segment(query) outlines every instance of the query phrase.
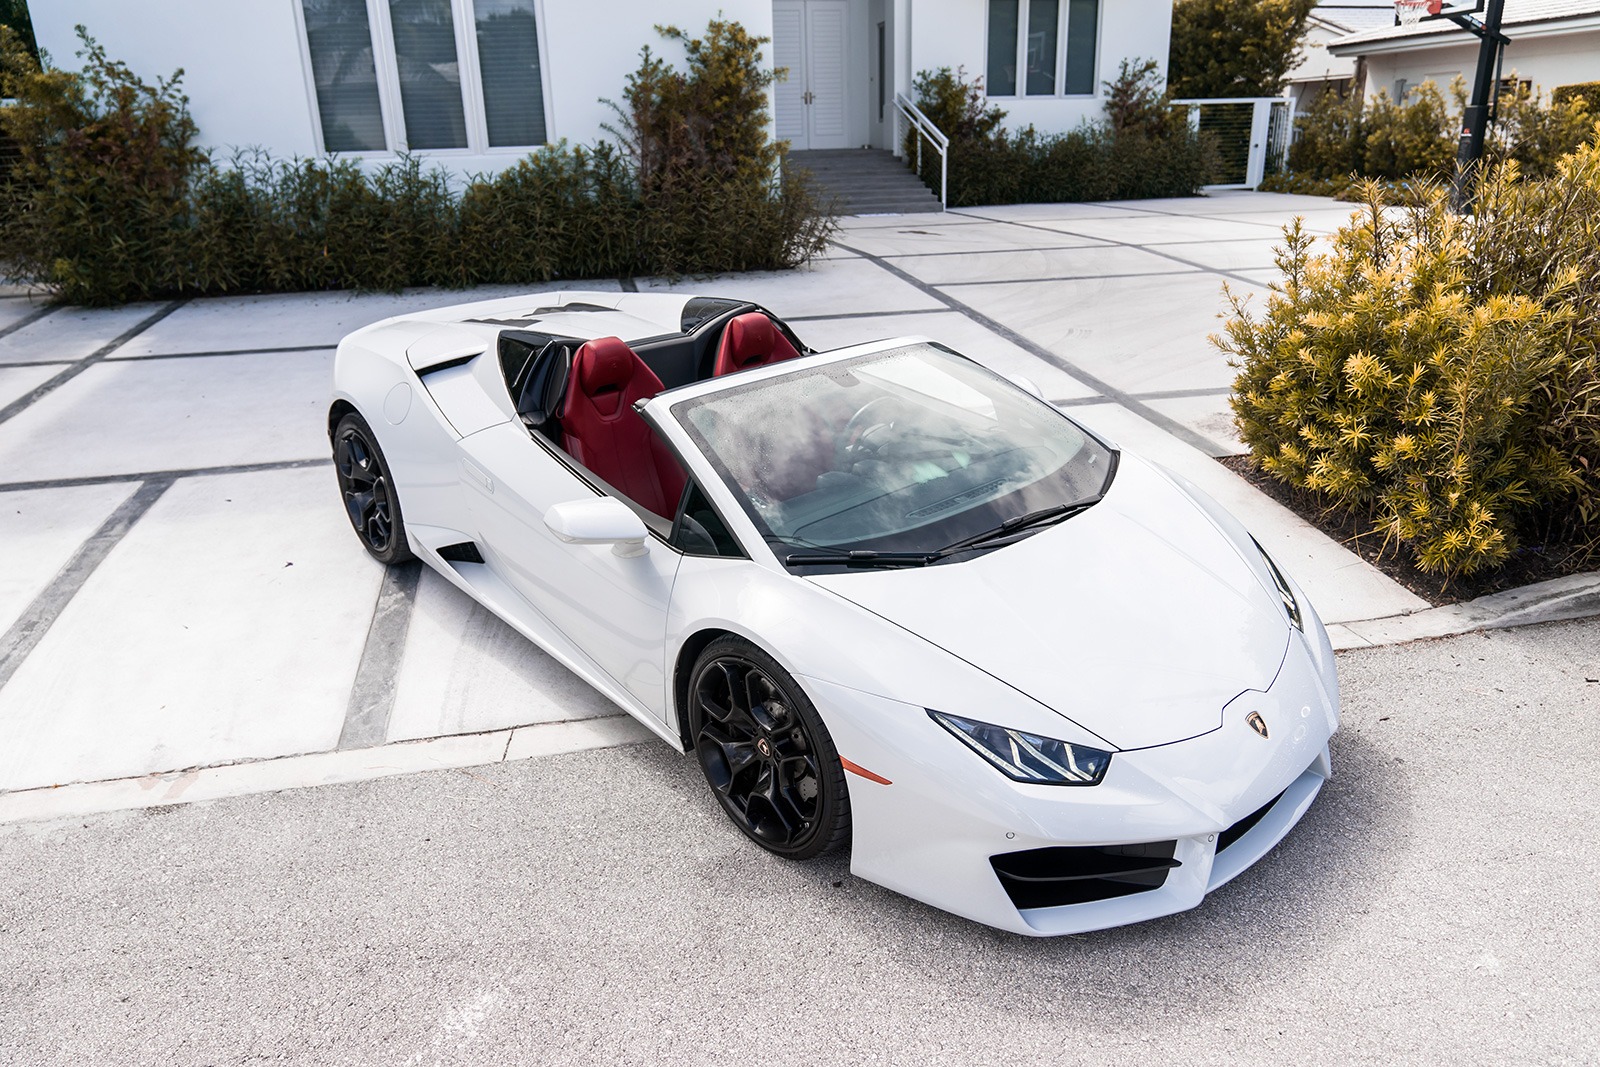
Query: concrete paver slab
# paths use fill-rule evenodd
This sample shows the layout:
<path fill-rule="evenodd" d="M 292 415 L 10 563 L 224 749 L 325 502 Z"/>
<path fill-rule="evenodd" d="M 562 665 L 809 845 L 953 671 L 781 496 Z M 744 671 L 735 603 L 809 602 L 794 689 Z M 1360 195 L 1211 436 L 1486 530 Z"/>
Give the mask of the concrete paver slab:
<path fill-rule="evenodd" d="M 35 301 L 23 296 L 13 296 L 9 297 L 0 297 L 0 331 L 4 331 L 12 328 L 34 316 L 47 307 L 42 301 Z M 0 338 L 0 345 L 4 345 L 4 338 Z"/>
<path fill-rule="evenodd" d="M 99 363 L 0 426 L 0 466 L 9 482 L 316 458 L 329 454 L 324 419 L 328 395 L 333 352 L 317 352 Z"/>
<path fill-rule="evenodd" d="M 111 552 L 0 693 L 0 789 L 19 789 L 331 749 L 339 736 L 382 572 L 352 537 L 327 470 L 313 469 L 188 479 L 177 482 Z"/>
<path fill-rule="evenodd" d="M 954 311 L 933 314 L 891 315 L 803 322 L 796 324 L 797 334 L 809 345 L 822 351 L 900 335 L 928 336 L 997 371 L 1031 378 L 1048 399 L 1064 399 L 1096 395 L 1093 390 L 1076 379 Z"/>
<path fill-rule="evenodd" d="M 991 220 L 973 219 L 970 225 L 936 227 L 908 224 L 896 228 L 855 231 L 839 235 L 836 239 L 846 247 L 881 256 L 921 253 L 983 252 L 1082 245 L 1100 239 L 1098 235 L 1064 234 L 1045 229 L 1013 225 Z"/>
<path fill-rule="evenodd" d="M 1161 243 L 1150 245 L 1152 251 L 1172 256 L 1216 270 L 1268 269 L 1275 270 L 1276 248 L 1282 243 L 1280 238 L 1234 239 L 1200 242 Z"/>
<path fill-rule="evenodd" d="M 1142 211 L 1129 205 L 1110 202 L 1086 202 L 1082 203 L 1054 203 L 998 205 L 978 205 L 954 209 L 951 213 L 957 217 L 981 216 L 985 218 L 1024 222 L 1033 222 L 1042 220 L 1111 219 L 1125 219 L 1138 216 Z"/>
<path fill-rule="evenodd" d="M 212 298 L 190 302 L 116 351 L 113 358 L 166 353 L 254 350 L 321 345 L 334 346 L 347 333 L 381 319 L 407 312 L 529 292 L 529 287 L 494 286 L 463 290 L 433 289 L 412 290 L 396 294 L 335 292 L 308 294 L 269 294 Z M 615 292 L 618 287 L 615 281 L 599 280 L 589 285 L 562 284 L 559 288 L 583 288 Z"/>
<path fill-rule="evenodd" d="M 933 285 L 961 284 L 1002 281 L 1032 281 L 1050 278 L 1124 276 L 1189 272 L 1195 269 L 1140 249 L 1116 246 L 1095 245 L 1072 248 L 1031 249 L 965 253 L 952 255 L 922 255 L 891 258 L 896 266 Z"/>
<path fill-rule="evenodd" d="M 1325 622 L 1341 622 L 1401 614 L 1426 608 L 1427 603 L 1360 559 L 1354 554 L 1214 461 L 1169 436 L 1145 420 L 1116 405 L 1097 405 L 1073 410 L 1071 415 L 1118 443 L 1190 480 L 1237 517 L 1303 588 Z"/>
<path fill-rule="evenodd" d="M 90 308 L 62 307 L 0 339 L 0 365 L 22 362 L 47 361 L 73 361 L 89 356 L 161 308 L 162 303 L 140 303 L 113 308 Z"/>
<path fill-rule="evenodd" d="M 0 492 L 0 585 L 0 633 L 6 632 L 76 553 L 81 545 L 134 490 L 132 483 Z M 5 736 L 4 724 L 0 722 L 0 742 Z"/>
<path fill-rule="evenodd" d="M 1246 454 L 1249 450 L 1239 438 L 1227 393 L 1207 396 L 1147 399 L 1146 403 L 1212 441 L 1227 448 L 1233 454 Z"/>
<path fill-rule="evenodd" d="M 869 261 L 857 258 L 835 261 L 824 261 L 798 271 L 724 275 L 708 278 L 686 278 L 673 281 L 658 278 L 638 279 L 639 291 L 683 292 L 700 295 L 734 297 L 754 301 L 782 317 L 839 315 L 848 313 L 904 311 L 939 306 L 937 300 L 888 275 Z"/>
<path fill-rule="evenodd" d="M 553 658 L 431 570 L 423 570 L 410 623 L 387 738 L 394 741 L 487 731 L 529 724 L 617 715 L 618 708 Z"/>
<path fill-rule="evenodd" d="M 59 366 L 9 366 L 0 365 L 0 407 L 4 407 L 60 372 L 63 368 Z"/>
<path fill-rule="evenodd" d="M 1211 217 L 1153 215 L 1123 219 L 1092 219 L 1059 221 L 1045 220 L 1029 223 L 1031 227 L 1067 234 L 1133 244 L 1260 238 L 1273 236 L 1278 228 L 1265 223 L 1235 220 L 1227 216 Z"/>
<path fill-rule="evenodd" d="M 1207 343 L 1206 336 L 1220 327 L 1216 316 L 1226 309 L 1219 278 L 1206 274 L 1181 274 L 1150 277 L 973 285 L 951 290 L 961 301 L 1116 386 L 1133 392 L 1229 386 L 1234 376 L 1224 357 Z"/>

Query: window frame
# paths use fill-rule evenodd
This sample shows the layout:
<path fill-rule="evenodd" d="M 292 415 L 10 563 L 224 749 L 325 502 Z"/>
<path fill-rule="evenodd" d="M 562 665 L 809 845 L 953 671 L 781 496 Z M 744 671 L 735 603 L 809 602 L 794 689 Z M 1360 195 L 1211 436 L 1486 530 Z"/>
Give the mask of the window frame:
<path fill-rule="evenodd" d="M 467 142 L 462 148 L 415 150 L 431 159 L 467 158 L 484 156 L 518 158 L 553 142 L 553 113 L 546 33 L 545 0 L 531 0 L 535 21 L 546 141 L 536 145 L 490 146 L 483 83 L 477 42 L 475 0 L 450 0 Z M 406 135 L 397 60 L 389 0 L 365 0 L 386 149 L 339 152 L 327 150 L 313 70 L 303 0 L 291 0 L 316 157 L 385 161 L 411 151 Z"/>
<path fill-rule="evenodd" d="M 1093 70 L 1093 90 L 1088 93 L 1067 93 L 1058 90 L 1066 84 L 1068 45 L 1070 26 L 1070 0 L 1057 0 L 1057 24 L 1054 82 L 1058 92 L 1043 94 L 1027 93 L 1027 54 L 1030 20 L 1030 0 L 1018 0 L 1017 38 L 1014 56 L 1016 73 L 1016 92 L 1009 94 L 989 93 L 987 65 L 985 69 L 985 98 L 1008 100 L 1090 100 L 1101 96 L 1101 81 L 1099 74 L 1102 65 L 1103 21 L 1110 0 L 1096 0 Z M 984 57 L 987 63 L 991 20 L 985 7 Z"/>

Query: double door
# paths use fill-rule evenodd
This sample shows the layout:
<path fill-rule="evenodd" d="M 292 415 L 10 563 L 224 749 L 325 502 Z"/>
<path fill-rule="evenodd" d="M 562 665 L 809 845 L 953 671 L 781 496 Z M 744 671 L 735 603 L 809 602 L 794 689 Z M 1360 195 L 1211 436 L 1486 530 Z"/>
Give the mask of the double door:
<path fill-rule="evenodd" d="M 775 85 L 775 125 L 778 138 L 790 141 L 793 150 L 851 148 L 846 113 L 846 37 L 849 7 L 847 0 L 774 0 L 773 58 L 776 66 L 788 69 L 787 79 Z"/>

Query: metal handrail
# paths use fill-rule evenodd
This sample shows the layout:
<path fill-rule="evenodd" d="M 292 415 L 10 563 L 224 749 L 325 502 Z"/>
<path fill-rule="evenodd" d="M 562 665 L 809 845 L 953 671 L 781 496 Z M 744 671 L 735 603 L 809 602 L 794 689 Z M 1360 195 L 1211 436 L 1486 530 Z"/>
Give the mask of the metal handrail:
<path fill-rule="evenodd" d="M 922 172 L 922 145 L 925 138 L 940 155 L 941 186 L 940 191 L 941 209 L 947 209 L 949 138 L 911 101 L 897 90 L 893 96 L 897 114 L 895 133 L 895 151 L 899 155 L 902 139 L 899 119 L 903 118 L 918 134 L 916 168 L 919 178 Z"/>

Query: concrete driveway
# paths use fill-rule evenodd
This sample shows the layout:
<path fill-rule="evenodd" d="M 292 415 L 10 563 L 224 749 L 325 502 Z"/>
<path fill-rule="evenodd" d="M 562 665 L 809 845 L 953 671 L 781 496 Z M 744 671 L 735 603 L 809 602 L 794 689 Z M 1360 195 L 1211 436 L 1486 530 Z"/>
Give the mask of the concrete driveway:
<path fill-rule="evenodd" d="M 579 750 L 643 737 L 642 730 L 541 653 L 432 573 L 385 573 L 362 553 L 338 505 L 323 427 L 333 347 L 347 331 L 391 314 L 502 294 L 506 291 L 243 296 L 97 310 L 44 308 L 17 294 L 0 299 L 0 543 L 0 821 L 133 807 Z M 1232 371 L 1206 340 L 1224 306 L 1222 283 L 1259 297 L 1275 274 L 1271 251 L 1281 226 L 1298 213 L 1315 232 L 1330 232 L 1348 217 L 1348 206 L 1317 198 L 1238 193 L 1205 198 L 1113 204 L 1027 206 L 847 220 L 832 251 L 807 271 L 674 282 L 640 279 L 627 285 L 735 295 L 765 303 L 819 349 L 907 333 L 930 335 L 1000 370 L 1027 375 L 1085 424 L 1189 477 L 1236 512 L 1307 589 L 1344 647 L 1393 638 L 1392 622 L 1426 605 L 1228 472 L 1213 457 L 1237 451 L 1225 402 Z"/>
<path fill-rule="evenodd" d="M 1333 744 L 1335 775 L 1298 828 L 1259 864 L 1185 914 L 1117 930 L 1044 942 L 988 930 L 850 878 L 843 857 L 792 865 L 761 852 L 726 823 L 691 762 L 654 742 L 493 766 L 0 828 L 0 1063 L 31 1066 L 95 1064 L 923 1064 L 1591 1064 L 1600 1060 L 1600 850 L 1593 832 L 1600 719 L 1600 620 L 1475 634 L 1341 654 L 1346 719 Z"/>

